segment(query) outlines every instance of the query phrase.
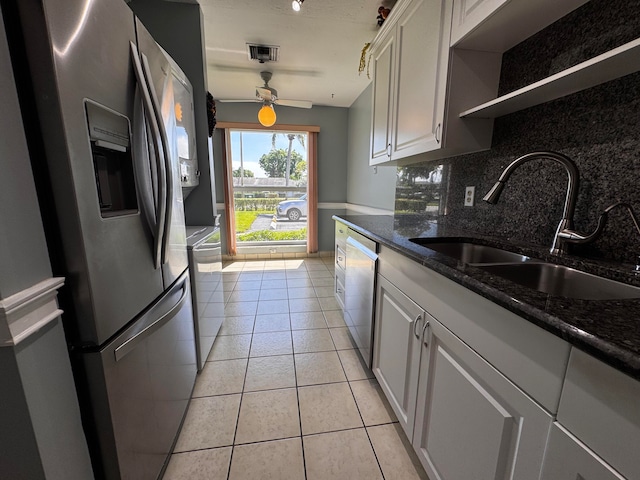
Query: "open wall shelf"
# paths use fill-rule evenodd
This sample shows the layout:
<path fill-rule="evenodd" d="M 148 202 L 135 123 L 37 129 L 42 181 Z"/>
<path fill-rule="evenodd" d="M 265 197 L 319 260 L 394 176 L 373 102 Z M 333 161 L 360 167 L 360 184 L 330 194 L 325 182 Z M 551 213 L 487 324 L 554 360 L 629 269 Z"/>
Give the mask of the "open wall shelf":
<path fill-rule="evenodd" d="M 584 62 L 520 89 L 460 113 L 460 118 L 496 118 L 569 95 L 636 72 L 640 70 L 640 38 Z"/>

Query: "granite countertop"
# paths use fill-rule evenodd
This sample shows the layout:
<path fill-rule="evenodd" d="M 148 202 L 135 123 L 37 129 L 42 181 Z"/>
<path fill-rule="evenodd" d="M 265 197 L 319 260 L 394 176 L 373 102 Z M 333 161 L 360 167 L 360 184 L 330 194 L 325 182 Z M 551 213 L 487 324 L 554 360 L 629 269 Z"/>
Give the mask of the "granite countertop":
<path fill-rule="evenodd" d="M 409 238 L 422 237 L 451 237 L 503 248 L 518 253 L 575 268 L 615 280 L 640 286 L 640 276 L 635 275 L 630 265 L 615 265 L 569 256 L 559 258 L 551 255 L 543 248 L 508 243 L 503 240 L 445 227 L 413 216 L 339 215 L 335 216 L 353 229 L 460 284 L 565 340 L 580 349 L 635 378 L 640 381 L 640 299 L 608 300 L 590 300 L 574 299 L 546 294 L 520 285 L 411 242 Z"/>

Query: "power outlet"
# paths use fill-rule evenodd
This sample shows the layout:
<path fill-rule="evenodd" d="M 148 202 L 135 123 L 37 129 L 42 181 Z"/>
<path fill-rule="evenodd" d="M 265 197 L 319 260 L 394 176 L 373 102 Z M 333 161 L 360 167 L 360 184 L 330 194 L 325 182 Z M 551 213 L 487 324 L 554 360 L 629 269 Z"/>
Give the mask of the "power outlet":
<path fill-rule="evenodd" d="M 474 206 L 475 186 L 467 186 L 465 190 L 464 206 L 467 207 L 472 207 Z"/>

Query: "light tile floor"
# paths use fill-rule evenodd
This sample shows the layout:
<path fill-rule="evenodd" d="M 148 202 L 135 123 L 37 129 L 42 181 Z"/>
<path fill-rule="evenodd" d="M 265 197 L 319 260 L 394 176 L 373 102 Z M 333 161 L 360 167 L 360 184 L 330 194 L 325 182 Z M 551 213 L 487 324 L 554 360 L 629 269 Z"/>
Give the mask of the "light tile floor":
<path fill-rule="evenodd" d="M 187 416 L 163 480 L 216 480 L 410 480 L 427 478 L 372 373 L 365 368 L 355 348 L 333 295 L 333 257 L 302 259 L 233 262 L 224 267 L 225 319 L 204 369 L 198 376 Z M 220 312 L 210 311 L 211 316 L 219 316 Z"/>

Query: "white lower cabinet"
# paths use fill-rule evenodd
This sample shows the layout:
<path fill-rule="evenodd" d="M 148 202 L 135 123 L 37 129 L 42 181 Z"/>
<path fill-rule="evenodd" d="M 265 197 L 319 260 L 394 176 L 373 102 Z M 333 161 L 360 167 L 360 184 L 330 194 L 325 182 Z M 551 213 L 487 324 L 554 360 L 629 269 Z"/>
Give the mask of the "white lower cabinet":
<path fill-rule="evenodd" d="M 424 318 L 424 312 L 421 308 L 381 275 L 378 275 L 376 310 L 374 329 L 374 349 L 372 370 L 391 405 L 404 431 L 409 439 L 413 437 L 414 419 L 417 394 L 421 344 L 419 328 Z"/>
<path fill-rule="evenodd" d="M 624 480 L 624 478 L 559 424 L 554 422 L 550 435 L 542 473 L 540 480 Z"/>
<path fill-rule="evenodd" d="M 545 447 L 554 417 L 386 278 L 379 273 L 375 323 L 373 371 L 431 480 L 491 480 L 498 479 L 539 480 Z"/>
<path fill-rule="evenodd" d="M 373 371 L 431 480 L 491 480 L 499 478 L 513 478 L 521 480 L 539 480 L 544 451 L 553 417 L 472 349 L 382 275 L 378 275 L 378 290 L 375 325 Z"/>
<path fill-rule="evenodd" d="M 609 466 L 611 470 L 618 472 L 623 477 L 596 477 L 583 475 L 584 479 L 597 478 L 617 478 L 640 479 L 640 382 L 592 356 L 576 348 L 572 349 L 557 417 L 557 422 Z"/>
<path fill-rule="evenodd" d="M 539 478 L 545 446 L 553 417 L 440 323 L 432 317 L 423 337 L 413 443 L 418 456 L 431 480 L 486 480 L 502 478 L 511 478 L 523 480 Z"/>

